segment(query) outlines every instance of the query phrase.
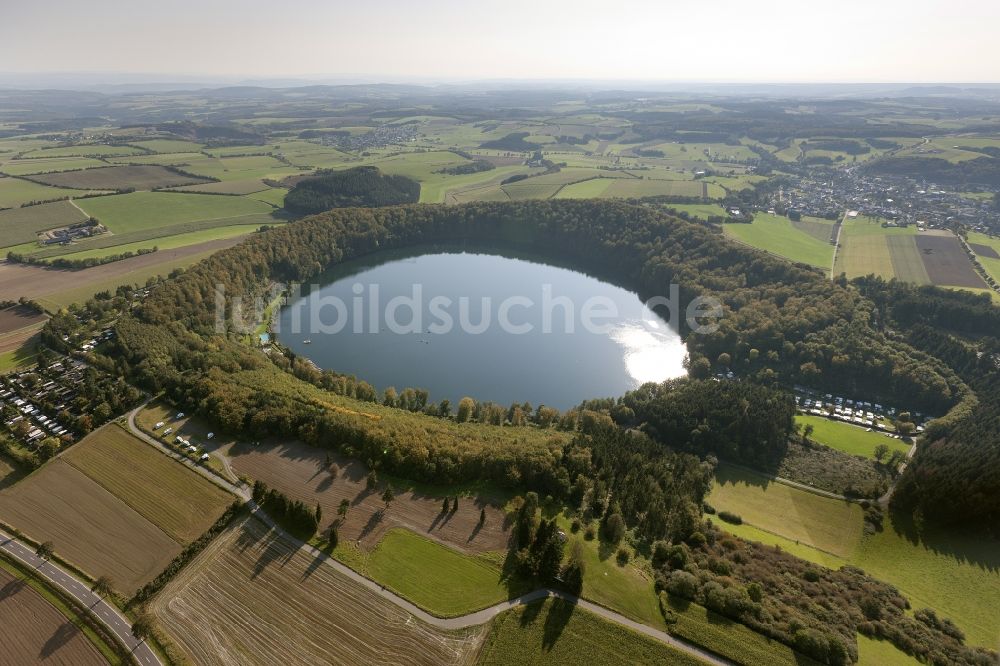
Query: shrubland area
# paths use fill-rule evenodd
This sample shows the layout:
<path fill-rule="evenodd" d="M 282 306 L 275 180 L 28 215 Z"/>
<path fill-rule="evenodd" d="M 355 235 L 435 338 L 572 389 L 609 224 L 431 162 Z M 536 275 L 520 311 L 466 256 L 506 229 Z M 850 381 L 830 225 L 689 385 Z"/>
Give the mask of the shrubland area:
<path fill-rule="evenodd" d="M 33 368 L 4 382 L 70 431 L 32 446 L 20 406 L 3 402 L 9 429 L 0 435 L 0 521 L 86 578 L 100 577 L 136 621 L 155 617 L 154 641 L 167 663 L 311 663 L 328 659 L 409 663 L 696 663 L 694 656 L 557 598 L 502 612 L 491 623 L 451 630 L 421 620 L 332 566 L 330 557 L 437 617 L 457 618 L 548 585 L 742 664 L 994 664 L 1000 608 L 1000 332 L 997 174 L 1000 116 L 987 102 L 968 100 L 810 100 L 807 114 L 796 100 L 632 101 L 614 93 L 586 102 L 519 92 L 432 95 L 411 106 L 395 90 L 318 87 L 279 102 L 249 89 L 231 92 L 243 105 L 205 93 L 157 96 L 156 118 L 198 116 L 199 122 L 150 120 L 146 96 L 89 97 L 90 116 L 69 122 L 10 115 L 0 126 L 0 243 L 9 260 L 0 267 L 0 367 Z M 381 391 L 361 378 L 319 368 L 276 344 L 265 353 L 254 344 L 266 320 L 215 329 L 215 293 L 272 300 L 274 285 L 311 279 L 340 262 L 393 249 L 463 242 L 522 249 L 652 297 L 679 284 L 682 303 L 709 295 L 723 305 L 717 331 L 698 335 L 678 321 L 688 349 L 688 377 L 591 400 L 561 412 L 543 404 L 434 400 L 420 387 Z M 83 609 L 55 603 L 55 615 L 9 578 L 31 578 L 2 562 L 5 595 L 38 615 L 30 627 L 17 615 L 13 659 L 44 654 L 65 615 L 57 657 L 88 664 L 117 659 Z M 798 409 L 791 388 L 909 407 L 933 418 L 913 444 L 910 418 L 891 423 L 903 440 Z M 243 479 L 256 504 L 305 547 L 256 520 L 214 482 Z M 40 389 L 60 380 L 60 353 L 85 361 L 64 405 Z M 60 93 L 0 92 L 19 108 L 75 109 Z M 144 400 L 138 387 L 156 398 L 135 417 L 139 428 L 165 452 L 111 421 Z M 177 448 L 179 434 L 199 442 L 196 455 Z M 202 465 L 201 476 L 167 456 Z"/>

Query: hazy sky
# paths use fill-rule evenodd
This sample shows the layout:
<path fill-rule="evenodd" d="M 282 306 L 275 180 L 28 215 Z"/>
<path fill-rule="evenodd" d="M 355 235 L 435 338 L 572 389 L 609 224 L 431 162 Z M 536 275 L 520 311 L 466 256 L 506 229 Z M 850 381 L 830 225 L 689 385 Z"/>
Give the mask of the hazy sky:
<path fill-rule="evenodd" d="M 375 80 L 430 79 L 561 78 L 684 81 L 933 81 L 1000 82 L 1000 0 L 755 0 L 487 0 L 357 0 L 39 0 L 0 0 L 0 72 L 94 71 L 248 77 L 360 75 Z"/>

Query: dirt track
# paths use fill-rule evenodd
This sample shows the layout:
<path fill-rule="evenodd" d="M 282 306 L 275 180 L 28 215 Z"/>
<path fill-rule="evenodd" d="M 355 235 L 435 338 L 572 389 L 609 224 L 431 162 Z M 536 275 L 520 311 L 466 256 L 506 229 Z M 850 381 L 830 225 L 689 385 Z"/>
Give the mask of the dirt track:
<path fill-rule="evenodd" d="M 293 443 L 269 446 L 235 445 L 228 452 L 234 472 L 260 481 L 312 506 L 319 502 L 323 511 L 323 528 L 328 527 L 337 517 L 337 510 L 342 499 L 347 499 L 351 504 L 346 520 L 339 530 L 340 539 L 360 540 L 363 546 L 370 549 L 375 546 L 387 530 L 394 527 L 404 527 L 464 552 L 479 552 L 506 549 L 510 531 L 505 525 L 505 514 L 499 508 L 468 497 L 460 497 L 457 512 L 442 513 L 442 499 L 417 492 L 396 490 L 396 496 L 384 518 L 379 517 L 384 505 L 381 499 L 384 483 L 372 492 L 366 489 L 367 470 L 363 464 L 332 456 L 335 468 L 326 467 L 326 452 L 303 444 Z M 488 516 L 485 526 L 479 527 L 480 512 L 484 507 Z"/>
<path fill-rule="evenodd" d="M 61 270 L 0 261 L 0 300 L 16 300 L 22 296 L 32 299 L 42 298 L 63 291 L 80 288 L 90 284 L 97 284 L 119 277 L 125 277 L 132 272 L 208 251 L 215 251 L 230 247 L 240 242 L 242 237 L 210 241 L 174 249 L 163 250 L 95 267 L 78 270 Z"/>

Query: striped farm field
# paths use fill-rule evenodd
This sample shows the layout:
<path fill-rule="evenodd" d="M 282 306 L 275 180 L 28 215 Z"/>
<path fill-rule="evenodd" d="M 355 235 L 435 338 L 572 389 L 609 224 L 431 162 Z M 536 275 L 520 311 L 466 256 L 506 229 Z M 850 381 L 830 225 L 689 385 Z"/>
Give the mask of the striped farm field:
<path fill-rule="evenodd" d="M 187 660 L 196 665 L 233 664 L 269 666 L 273 664 L 363 664 L 464 665 L 474 663 L 484 637 L 485 627 L 448 633 L 423 624 L 403 610 L 265 528 L 254 518 L 245 518 L 218 537 L 207 549 L 185 568 L 153 600 L 150 609 L 167 635 L 179 646 Z"/>
<path fill-rule="evenodd" d="M 109 575 L 119 591 L 127 594 L 154 578 L 181 549 L 183 545 L 197 538 L 221 515 L 233 498 L 202 477 L 145 444 L 113 423 L 94 432 L 66 452 L 16 484 L 0 491 L 0 520 L 24 532 L 35 541 L 53 541 L 56 553 L 92 576 Z"/>
<path fill-rule="evenodd" d="M 68 451 L 63 457 L 66 462 L 84 473 L 177 541 L 187 543 L 197 538 L 219 517 L 234 498 L 228 493 L 157 451 L 117 425 L 111 424 L 96 431 Z"/>

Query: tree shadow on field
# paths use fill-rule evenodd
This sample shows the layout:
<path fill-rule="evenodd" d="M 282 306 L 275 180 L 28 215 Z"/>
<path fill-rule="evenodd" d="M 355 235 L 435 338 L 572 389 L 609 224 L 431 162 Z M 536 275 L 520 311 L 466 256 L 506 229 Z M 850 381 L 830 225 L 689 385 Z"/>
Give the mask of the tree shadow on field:
<path fill-rule="evenodd" d="M 315 493 L 322 493 L 332 488 L 336 478 L 336 474 L 327 474 L 327 476 L 320 480 L 315 489 Z"/>
<path fill-rule="evenodd" d="M 18 579 L 14 579 L 5 584 L 0 590 L 0 601 L 13 597 L 26 587 L 25 581 Z"/>
<path fill-rule="evenodd" d="M 576 608 L 576 604 L 570 601 L 559 598 L 554 598 L 551 603 L 545 620 L 543 634 L 543 651 L 550 651 L 555 645 L 569 621 Z"/>
<path fill-rule="evenodd" d="M 379 510 L 374 512 L 360 532 L 357 538 L 360 542 L 361 541 L 375 530 L 381 522 L 383 518 L 383 511 Z"/>
<path fill-rule="evenodd" d="M 303 572 L 300 581 L 305 581 L 329 558 L 329 555 L 318 551 L 315 556 Z M 329 552 L 333 552 L 331 548 Z"/>
<path fill-rule="evenodd" d="M 39 661 L 44 660 L 50 657 L 67 644 L 80 633 L 79 629 L 70 622 L 65 622 L 59 626 L 55 633 L 45 642 L 39 654 Z"/>
<path fill-rule="evenodd" d="M 524 605 L 519 622 L 521 627 L 525 628 L 533 624 L 538 618 L 545 603 L 545 599 L 544 599 Z"/>
<path fill-rule="evenodd" d="M 235 548 L 241 553 L 253 547 L 265 537 L 265 533 L 250 529 L 248 525 L 244 525 L 240 530 L 235 542 Z"/>
<path fill-rule="evenodd" d="M 285 566 L 294 556 L 299 548 L 291 548 L 276 531 L 270 530 L 262 539 L 263 544 L 260 548 L 260 553 L 251 574 L 251 580 L 255 579 L 265 571 L 273 564 L 278 563 L 279 568 Z"/>

